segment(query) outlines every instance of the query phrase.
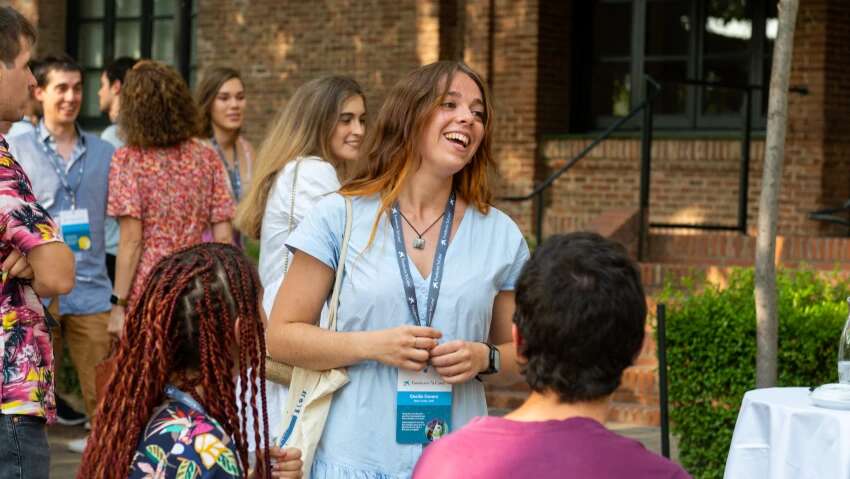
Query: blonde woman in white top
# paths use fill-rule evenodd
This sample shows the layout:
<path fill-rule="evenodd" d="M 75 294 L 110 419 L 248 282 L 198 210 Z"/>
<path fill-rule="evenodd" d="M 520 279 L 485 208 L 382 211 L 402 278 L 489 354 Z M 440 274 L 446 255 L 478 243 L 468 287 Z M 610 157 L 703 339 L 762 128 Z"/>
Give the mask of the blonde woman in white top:
<path fill-rule="evenodd" d="M 285 273 L 285 267 L 291 256 L 285 245 L 286 240 L 302 219 L 322 197 L 339 189 L 347 165 L 357 158 L 365 127 L 365 97 L 357 82 L 347 77 L 329 76 L 308 82 L 299 88 L 278 115 L 259 151 L 250 188 L 239 205 L 235 222 L 245 236 L 260 240 L 259 274 L 264 291 L 263 306 L 268 316 Z M 267 388 L 270 435 L 280 436 L 282 410 L 285 404 L 286 388 L 268 381 Z"/>

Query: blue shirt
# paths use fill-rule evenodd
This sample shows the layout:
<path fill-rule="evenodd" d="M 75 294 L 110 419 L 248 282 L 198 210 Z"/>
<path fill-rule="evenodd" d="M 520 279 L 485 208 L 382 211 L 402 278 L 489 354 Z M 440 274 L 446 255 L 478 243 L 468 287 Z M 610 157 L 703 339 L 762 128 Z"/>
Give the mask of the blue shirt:
<path fill-rule="evenodd" d="M 373 478 L 392 479 L 409 477 L 423 449 L 423 445 L 399 444 L 395 441 L 397 369 L 374 361 L 367 361 L 350 366 L 347 371 L 351 382 L 335 393 L 324 432 L 315 456 L 311 477 L 334 478 Z M 527 245 L 518 227 L 507 215 L 492 207 L 486 216 L 470 205 L 466 210 L 458 228 L 448 246 L 440 291 L 432 326 L 442 332 L 441 343 L 454 340 L 485 341 L 489 338 L 494 300 L 499 292 L 513 290 L 523 265 L 529 256 Z M 366 248 L 379 204 L 378 197 L 354 197 L 352 231 L 340 293 L 337 326 L 338 331 L 358 331 L 377 330 L 415 324 L 407 305 L 394 245 L 392 229 L 385 217 L 380 221 L 373 244 Z M 333 194 L 320 202 L 311 210 L 286 242 L 290 249 L 303 251 L 336 270 L 345 220 L 344 199 L 338 194 Z M 480 381 L 472 380 L 453 387 L 452 430 L 457 430 L 475 417 L 487 415 L 484 387 Z M 421 315 L 424 319 L 430 278 L 423 278 L 416 266 L 410 263 Z"/>
<path fill-rule="evenodd" d="M 115 218 L 107 216 L 105 226 L 105 234 L 106 252 L 114 257 L 117 253 L 119 238 L 119 225 Z M 112 124 L 101 133 L 100 138 L 109 143 L 116 149 L 126 146 L 124 141 L 119 134 L 118 125 Z"/>
<path fill-rule="evenodd" d="M 75 252 L 76 266 L 76 285 L 69 294 L 60 297 L 60 314 L 92 314 L 110 310 L 111 284 L 107 274 L 105 259 L 104 226 L 106 207 L 109 168 L 114 149 L 111 145 L 90 134 L 78 129 L 78 139 L 68 163 L 56 152 L 56 144 L 42 121 L 39 129 L 9 139 L 10 151 L 22 166 L 31 180 L 37 200 L 54 218 L 58 218 L 61 211 L 71 209 L 72 200 L 57 174 L 54 164 L 64 165 L 69 186 L 76 187 L 76 207 L 88 209 L 92 243 L 90 250 Z M 49 155 L 54 155 L 56 164 Z"/>

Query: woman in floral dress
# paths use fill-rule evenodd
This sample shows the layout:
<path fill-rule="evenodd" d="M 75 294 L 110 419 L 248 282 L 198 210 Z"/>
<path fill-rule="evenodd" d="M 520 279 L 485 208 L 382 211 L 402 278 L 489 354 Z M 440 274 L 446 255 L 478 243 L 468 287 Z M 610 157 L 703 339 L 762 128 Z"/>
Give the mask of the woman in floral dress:
<path fill-rule="evenodd" d="M 113 307 L 108 330 L 117 337 L 121 333 L 126 306 L 137 298 L 150 271 L 159 259 L 180 248 L 203 242 L 203 232 L 211 227 L 215 241 L 232 242 L 230 221 L 236 211 L 226 170 L 214 151 L 194 138 L 199 130 L 198 111 L 187 85 L 174 69 L 160 63 L 142 60 L 129 72 L 122 90 L 119 123 L 127 141 L 127 146 L 116 151 L 112 161 L 109 178 L 108 216 L 118 217 L 120 232 L 113 297 Z"/>
<path fill-rule="evenodd" d="M 265 351 L 263 317 L 259 303 L 259 279 L 253 266 L 237 248 L 231 245 L 204 243 L 180 251 L 163 259 L 154 267 L 139 297 L 139 306 L 131 309 L 126 331 L 116 355 L 116 372 L 106 385 L 108 396 L 100 403 L 94 427 L 78 473 L 78 478 L 95 479 L 118 478 L 177 479 L 253 477 L 301 478 L 300 452 L 296 449 L 268 449 L 269 441 L 264 419 L 266 407 L 263 385 Z M 260 445 L 255 470 L 251 471 L 247 437 L 248 423 L 252 426 L 254 441 Z M 237 394 L 246 408 L 240 413 L 236 406 Z M 255 386 L 240 390 L 236 382 Z"/>

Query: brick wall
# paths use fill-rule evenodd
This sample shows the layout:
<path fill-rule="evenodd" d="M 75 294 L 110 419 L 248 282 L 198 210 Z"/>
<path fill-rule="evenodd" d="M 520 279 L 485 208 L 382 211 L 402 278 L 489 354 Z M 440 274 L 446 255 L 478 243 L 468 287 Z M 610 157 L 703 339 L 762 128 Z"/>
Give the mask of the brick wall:
<path fill-rule="evenodd" d="M 297 87 L 309 80 L 326 74 L 347 74 L 358 80 L 366 91 L 368 108 L 375 113 L 387 91 L 402 75 L 425 61 L 436 61 L 438 53 L 438 12 L 435 2 L 394 2 L 377 0 L 353 2 L 342 0 L 315 2 L 264 0 L 200 0 L 197 29 L 198 61 L 201 68 L 213 65 L 229 65 L 241 70 L 250 96 L 246 124 L 249 137 L 256 143 L 263 137 L 268 124 Z"/>
<path fill-rule="evenodd" d="M 67 1 L 62 0 L 0 0 L 0 6 L 10 6 L 16 9 L 37 26 L 39 37 L 39 41 L 36 47 L 36 55 L 41 56 L 48 53 L 56 53 L 65 51 L 66 21 L 65 23 Z"/>
<path fill-rule="evenodd" d="M 779 233 L 787 235 L 825 235 L 846 234 L 846 230 L 807 220 L 807 213 L 819 208 L 841 204 L 850 197 L 850 91 L 850 3 L 837 0 L 802 0 L 795 35 L 791 85 L 806 85 L 810 92 L 807 96 L 790 95 L 788 126 L 779 209 Z M 737 140 L 700 140 L 656 140 L 653 149 L 650 220 L 654 222 L 736 224 L 740 144 Z M 608 209 L 637 206 L 638 202 L 640 151 L 640 140 L 609 140 L 559 182 L 550 196 L 546 222 L 546 233 L 582 229 L 592 217 Z M 751 231 L 755 228 L 764 154 L 763 140 L 752 142 L 748 204 L 748 224 Z M 556 168 L 590 141 L 556 139 L 545 142 L 542 148 L 545 168 Z"/>
<path fill-rule="evenodd" d="M 537 120 L 538 37 L 539 5 L 537 0 L 495 0 L 495 27 L 493 43 L 492 89 L 497 116 L 494 143 L 499 179 L 497 191 L 502 194 L 520 194 L 529 192 L 534 185 L 535 167 L 535 155 L 537 148 L 536 124 Z M 531 204 L 527 202 L 518 204 L 498 203 L 500 207 L 513 217 L 525 231 L 530 231 Z"/>

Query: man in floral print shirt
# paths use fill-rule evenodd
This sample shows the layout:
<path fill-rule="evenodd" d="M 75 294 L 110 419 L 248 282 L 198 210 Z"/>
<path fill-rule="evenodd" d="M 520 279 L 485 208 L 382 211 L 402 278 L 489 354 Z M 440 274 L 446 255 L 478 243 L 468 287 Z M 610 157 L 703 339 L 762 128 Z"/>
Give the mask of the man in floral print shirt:
<path fill-rule="evenodd" d="M 70 249 L 60 241 L 56 225 L 47 212 L 36 202 L 29 180 L 21 167 L 9 153 L 7 141 L 0 135 L 0 323 L 0 380 L 0 479 L 19 478 L 47 478 L 49 471 L 49 454 L 45 425 L 55 417 L 53 382 L 53 359 L 49 332 L 39 296 L 49 297 L 70 292 L 74 283 L 74 259 Z M 36 36 L 34 27 L 19 13 L 10 7 L 0 7 L 0 121 L 20 121 L 35 80 L 27 65 Z"/>

